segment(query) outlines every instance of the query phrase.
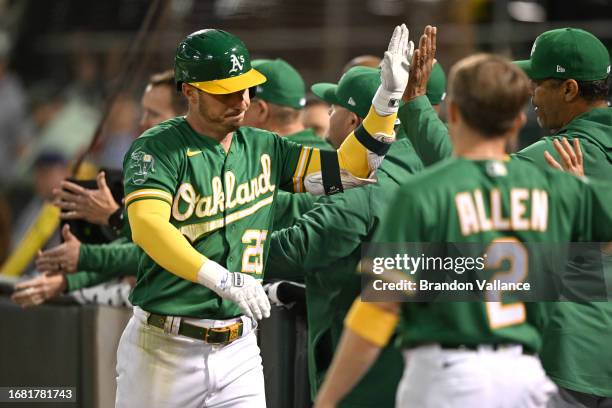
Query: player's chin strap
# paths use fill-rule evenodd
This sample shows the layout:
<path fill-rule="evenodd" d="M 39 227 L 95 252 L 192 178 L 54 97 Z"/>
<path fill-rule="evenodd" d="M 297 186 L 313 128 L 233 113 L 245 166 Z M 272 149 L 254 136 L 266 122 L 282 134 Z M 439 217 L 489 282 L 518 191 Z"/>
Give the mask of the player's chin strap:
<path fill-rule="evenodd" d="M 307 191 L 313 194 L 319 195 L 323 194 L 330 195 L 342 192 L 347 189 L 375 183 L 376 179 L 374 175 L 376 171 L 384 159 L 384 156 L 395 139 L 395 135 L 390 135 L 382 133 L 378 133 L 370 136 L 360 127 L 355 132 L 356 137 L 367 149 L 367 159 L 370 172 L 368 178 L 364 178 L 356 177 L 348 171 L 340 168 L 337 151 L 320 151 L 321 171 L 307 175 L 304 180 L 304 186 Z"/>

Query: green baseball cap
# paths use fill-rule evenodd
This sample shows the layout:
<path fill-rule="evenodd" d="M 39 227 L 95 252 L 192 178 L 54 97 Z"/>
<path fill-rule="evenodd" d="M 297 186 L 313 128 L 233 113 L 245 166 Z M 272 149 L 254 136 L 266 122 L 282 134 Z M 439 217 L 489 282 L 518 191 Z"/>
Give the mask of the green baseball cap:
<path fill-rule="evenodd" d="M 257 86 L 257 97 L 274 104 L 291 107 L 295 109 L 301 109 L 306 105 L 305 89 L 305 85 L 301 76 L 292 66 L 282 59 L 260 59 L 252 61 L 252 66 L 267 78 L 266 82 Z"/>
<path fill-rule="evenodd" d="M 446 77 L 443 69 L 440 64 L 436 61 L 433 66 L 431 74 L 426 87 L 426 95 L 432 105 L 436 105 L 441 103 L 444 99 L 446 95 L 445 88 L 446 90 Z"/>
<path fill-rule="evenodd" d="M 610 74 L 610 56 L 602 42 L 589 32 L 574 28 L 562 28 L 545 32 L 536 38 L 531 51 L 531 56 L 529 60 L 515 61 L 518 66 L 522 68 L 531 79 L 538 80 L 549 78 L 566 79 L 572 79 L 580 81 L 591 81 L 604 79 Z"/>
<path fill-rule="evenodd" d="M 361 118 L 365 118 L 369 111 L 374 96 L 381 83 L 379 69 L 360 66 L 349 69 L 341 78 L 338 84 L 328 83 L 318 83 L 311 86 L 311 90 L 315 95 L 329 103 L 341 106 L 356 114 Z"/>

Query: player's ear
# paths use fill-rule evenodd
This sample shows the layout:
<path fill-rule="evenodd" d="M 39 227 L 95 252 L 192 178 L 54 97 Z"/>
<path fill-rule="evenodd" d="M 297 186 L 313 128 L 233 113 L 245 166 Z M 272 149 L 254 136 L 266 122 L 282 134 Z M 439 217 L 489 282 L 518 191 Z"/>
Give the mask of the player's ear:
<path fill-rule="evenodd" d="M 361 123 L 362 121 L 360 117 L 356 114 L 352 112 L 350 112 L 349 119 L 350 126 L 352 129 L 356 129 Z"/>
<path fill-rule="evenodd" d="M 259 119 L 263 122 L 264 122 L 269 118 L 270 114 L 270 107 L 267 102 L 259 98 L 255 100 L 258 105 Z"/>
<path fill-rule="evenodd" d="M 182 85 L 182 92 L 185 97 L 189 102 L 190 106 L 191 104 L 195 104 L 197 101 L 198 97 L 197 93 L 198 93 L 197 89 L 192 86 L 188 84 L 183 82 Z"/>
<path fill-rule="evenodd" d="M 562 85 L 563 86 L 564 96 L 564 100 L 567 102 L 571 102 L 580 95 L 578 82 L 573 79 L 569 79 L 565 81 L 564 81 Z"/>

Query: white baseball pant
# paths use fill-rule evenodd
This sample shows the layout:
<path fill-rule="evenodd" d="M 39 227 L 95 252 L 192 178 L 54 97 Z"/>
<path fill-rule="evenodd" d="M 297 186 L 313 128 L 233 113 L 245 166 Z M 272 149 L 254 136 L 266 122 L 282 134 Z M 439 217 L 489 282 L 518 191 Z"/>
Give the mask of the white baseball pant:
<path fill-rule="evenodd" d="M 242 317 L 244 326 L 242 337 L 227 345 L 210 345 L 203 341 L 166 332 L 159 328 L 147 324 L 148 313 L 140 308 L 135 306 L 134 313 L 122 335 L 117 351 L 117 383 L 116 408 L 256 408 L 266 408 L 262 361 L 252 322 L 249 318 Z M 187 319 L 186 322 L 204 327 L 222 327 L 235 323 L 239 319 L 232 319 L 223 321 Z M 176 332 L 178 326 L 170 329 Z"/>
<path fill-rule="evenodd" d="M 477 350 L 443 349 L 438 345 L 427 345 L 403 352 L 406 366 L 397 391 L 396 407 L 443 408 L 485 407 L 490 408 L 545 408 L 548 400 L 556 390 L 556 386 L 547 378 L 539 360 L 536 356 L 522 354 L 522 346 L 509 346 L 496 350 L 489 346 L 480 346 Z"/>

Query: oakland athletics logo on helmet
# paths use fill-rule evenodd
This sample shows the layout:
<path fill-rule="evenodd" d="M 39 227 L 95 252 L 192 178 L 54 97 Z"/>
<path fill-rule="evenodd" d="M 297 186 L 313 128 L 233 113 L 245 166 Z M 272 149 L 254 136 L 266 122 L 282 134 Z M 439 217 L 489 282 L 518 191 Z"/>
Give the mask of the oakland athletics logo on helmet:
<path fill-rule="evenodd" d="M 265 82 L 266 78 L 251 66 L 250 55 L 244 43 L 237 37 L 223 30 L 205 29 L 190 34 L 179 44 L 175 58 L 175 78 L 179 91 L 183 83 L 187 83 L 199 89 L 212 94 L 226 94 L 236 92 L 253 87 Z"/>

